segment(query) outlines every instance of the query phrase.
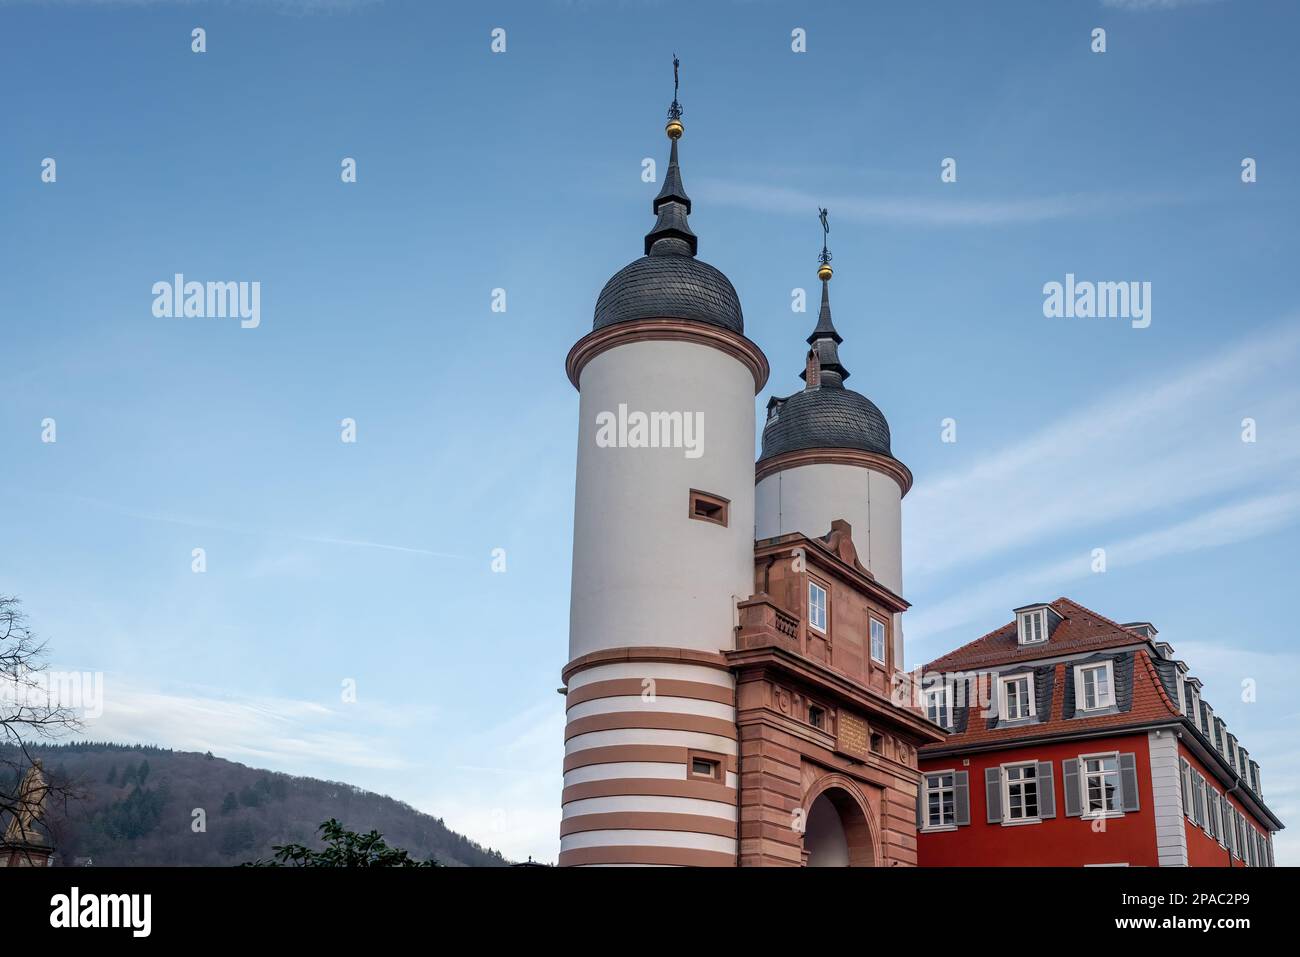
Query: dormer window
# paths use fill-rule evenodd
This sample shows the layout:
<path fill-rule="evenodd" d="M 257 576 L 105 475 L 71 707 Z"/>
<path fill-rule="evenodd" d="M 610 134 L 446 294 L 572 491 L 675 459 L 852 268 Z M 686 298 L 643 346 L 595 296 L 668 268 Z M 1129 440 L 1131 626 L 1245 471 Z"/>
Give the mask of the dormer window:
<path fill-rule="evenodd" d="M 933 722 L 943 727 L 952 727 L 951 693 L 952 689 L 948 684 L 925 691 L 927 717 Z"/>
<path fill-rule="evenodd" d="M 1024 645 L 1042 643 L 1048 639 L 1046 609 L 1020 612 L 1018 616 L 1019 632 L 1019 644 Z"/>
<path fill-rule="evenodd" d="M 1000 713 L 1004 720 L 1012 721 L 1031 717 L 1035 715 L 1035 705 L 1032 686 L 1029 675 L 1018 675 L 1000 679 L 1001 701 Z"/>
<path fill-rule="evenodd" d="M 1115 705 L 1113 670 L 1113 663 L 1108 660 L 1098 663 L 1076 666 L 1075 671 L 1075 690 L 1077 706 L 1080 711 L 1090 711 L 1108 708 Z"/>

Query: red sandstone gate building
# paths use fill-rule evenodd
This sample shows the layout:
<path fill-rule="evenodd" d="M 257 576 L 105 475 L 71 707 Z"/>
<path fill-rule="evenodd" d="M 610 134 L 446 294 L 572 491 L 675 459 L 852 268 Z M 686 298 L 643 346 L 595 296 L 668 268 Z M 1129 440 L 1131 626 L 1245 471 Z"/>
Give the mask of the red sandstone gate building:
<path fill-rule="evenodd" d="M 1273 866 L 1272 833 L 1284 826 L 1263 800 L 1259 767 L 1200 694 L 1201 684 L 1148 622 L 1120 625 L 1066 598 L 1016 609 L 1013 621 L 931 663 L 926 669 L 927 714 L 950 732 L 946 741 L 922 748 L 922 784 L 918 798 L 919 863 L 923 866 L 1029 865 L 1035 866 Z"/>

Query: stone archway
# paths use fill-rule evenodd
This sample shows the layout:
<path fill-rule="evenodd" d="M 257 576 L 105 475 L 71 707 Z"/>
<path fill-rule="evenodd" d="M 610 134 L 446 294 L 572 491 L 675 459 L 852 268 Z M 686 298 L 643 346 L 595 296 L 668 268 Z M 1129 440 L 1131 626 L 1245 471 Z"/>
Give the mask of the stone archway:
<path fill-rule="evenodd" d="M 803 841 L 803 860 L 805 866 L 848 867 L 875 867 L 880 859 L 876 832 L 866 797 L 852 780 L 842 775 L 834 774 L 822 778 L 810 791 L 804 803 L 805 815 Z"/>

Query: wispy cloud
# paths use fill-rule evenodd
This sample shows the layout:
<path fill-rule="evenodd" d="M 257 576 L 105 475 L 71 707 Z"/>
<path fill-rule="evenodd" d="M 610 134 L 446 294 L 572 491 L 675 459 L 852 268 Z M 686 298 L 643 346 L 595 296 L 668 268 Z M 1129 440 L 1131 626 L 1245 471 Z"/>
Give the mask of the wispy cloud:
<path fill-rule="evenodd" d="M 951 629 L 981 621 L 991 626 L 1007 618 L 1006 610 L 1033 600 L 1052 600 L 1070 584 L 1093 576 L 1091 547 L 1081 547 L 1077 554 L 1020 568 L 961 590 L 943 600 L 927 604 L 910 613 L 907 628 L 909 643 L 929 657 L 941 648 L 925 648 L 929 639 Z M 1208 510 L 1191 518 L 1114 542 L 1099 539 L 1097 547 L 1105 548 L 1107 573 L 1174 555 L 1218 547 L 1266 534 L 1300 520 L 1300 491 L 1287 491 L 1260 496 Z"/>
<path fill-rule="evenodd" d="M 1169 10 L 1182 7 L 1199 6 L 1220 2 L 1220 0 L 1102 0 L 1102 6 L 1110 8 L 1136 11 Z"/>
<path fill-rule="evenodd" d="M 1236 492 L 1290 482 L 1300 461 L 1300 426 L 1294 415 L 1300 396 L 1294 384 L 1300 376 L 1300 324 L 1289 322 L 1160 380 L 1131 382 L 1082 409 L 1043 426 L 1027 438 L 917 486 L 908 499 L 905 552 L 911 583 L 968 563 L 1086 529 L 1096 529 L 1095 547 L 1104 547 L 1105 523 L 1213 496 Z M 1255 417 L 1259 434 L 1255 443 L 1241 442 L 1241 419 Z"/>
<path fill-rule="evenodd" d="M 303 14 L 316 13 L 342 12 L 374 5 L 383 0 L 226 0 L 231 3 L 252 7 L 263 7 L 282 12 Z M 201 6 L 201 0 L 0 0 L 0 6 L 88 6 L 109 8 L 116 7 L 131 8 L 149 6 Z"/>
<path fill-rule="evenodd" d="M 122 506 L 83 496 L 70 496 L 75 500 L 89 506 L 139 520 L 272 538 L 278 538 L 310 543 L 374 549 L 441 558 L 465 560 L 465 556 L 455 553 L 363 539 L 301 534 L 223 521 L 210 520 L 205 518 L 162 513 Z"/>
<path fill-rule="evenodd" d="M 928 196 L 875 196 L 815 194 L 775 184 L 758 184 L 702 177 L 695 186 L 703 199 L 710 203 L 767 212 L 806 216 L 807 211 L 824 205 L 834 209 L 837 217 L 863 223 L 883 223 L 924 227 L 987 226 L 1029 224 L 1055 220 L 1096 217 L 1115 212 L 1178 202 L 1175 197 L 1157 194 L 1109 193 L 1077 193 L 992 199 L 933 198 Z"/>
<path fill-rule="evenodd" d="M 276 770 L 300 774 L 305 763 L 340 769 L 404 769 L 410 764 L 389 747 L 381 736 L 357 730 L 362 727 L 375 728 L 422 719 L 418 714 L 405 715 L 358 703 L 342 708 L 299 699 L 221 694 L 202 687 L 168 691 L 131 682 L 119 675 L 105 675 L 102 716 L 85 719 L 84 738 L 125 743 L 149 743 L 181 750 L 206 752 Z"/>

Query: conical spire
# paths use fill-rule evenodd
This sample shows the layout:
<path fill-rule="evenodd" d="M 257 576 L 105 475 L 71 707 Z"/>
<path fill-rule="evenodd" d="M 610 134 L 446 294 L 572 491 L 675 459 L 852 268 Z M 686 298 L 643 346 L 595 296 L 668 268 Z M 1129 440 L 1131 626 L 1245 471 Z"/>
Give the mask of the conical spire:
<path fill-rule="evenodd" d="M 810 346 L 806 368 L 800 375 L 807 384 L 807 388 L 843 388 L 843 381 L 851 375 L 840 362 L 838 354 L 838 345 L 843 341 L 833 324 L 829 299 L 829 282 L 834 273 L 830 265 L 831 257 L 826 241 L 829 230 L 826 209 L 820 209 L 819 213 L 824 233 L 824 243 L 819 259 L 818 277 L 822 282 L 821 302 L 817 325 L 806 341 Z"/>
<path fill-rule="evenodd" d="M 679 59 L 674 54 L 674 98 L 668 112 L 668 122 L 664 131 L 671 141 L 670 156 L 662 187 L 655 199 L 652 207 L 657 216 L 655 225 L 645 238 L 645 251 L 647 255 L 696 255 L 698 240 L 689 227 L 687 217 L 691 210 L 691 201 L 684 188 L 678 158 L 678 141 L 685 129 L 681 121 L 682 109 L 677 97 Z"/>

